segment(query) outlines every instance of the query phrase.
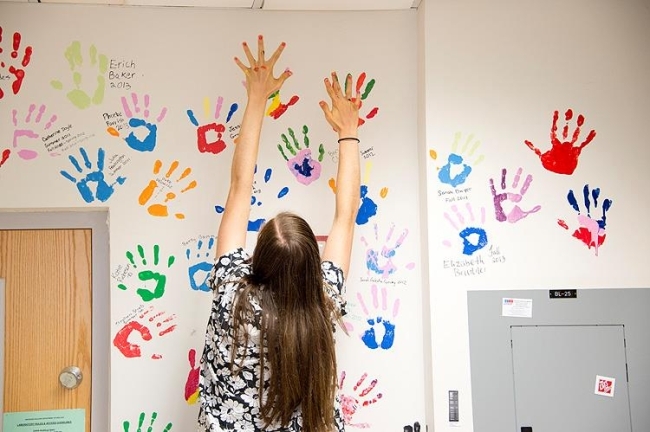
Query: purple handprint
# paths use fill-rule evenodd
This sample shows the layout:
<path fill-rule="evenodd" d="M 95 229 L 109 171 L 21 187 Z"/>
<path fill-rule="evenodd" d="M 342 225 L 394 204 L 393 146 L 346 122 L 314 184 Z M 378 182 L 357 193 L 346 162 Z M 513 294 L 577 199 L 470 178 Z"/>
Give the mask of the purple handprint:
<path fill-rule="evenodd" d="M 287 161 L 287 165 L 290 171 L 296 178 L 298 182 L 307 185 L 318 179 L 321 173 L 321 164 L 324 154 L 324 148 L 322 143 L 318 149 L 318 160 L 312 159 L 312 152 L 310 148 L 310 141 L 308 135 L 309 130 L 307 126 L 303 125 L 302 129 L 304 148 L 302 148 L 292 128 L 288 128 L 288 134 L 291 139 L 291 142 L 285 133 L 280 135 L 284 144 L 284 149 L 281 143 L 277 146 L 284 159 Z M 285 148 L 292 156 L 290 159 L 285 152 Z"/>
<path fill-rule="evenodd" d="M 17 109 L 12 109 L 12 122 L 14 127 L 13 138 L 13 146 L 16 152 L 21 159 L 28 160 L 35 159 L 38 155 L 37 151 L 19 144 L 20 138 L 27 138 L 33 140 L 40 138 L 40 132 L 48 130 L 57 119 L 57 115 L 51 115 L 48 120 L 44 121 L 47 108 L 42 103 L 36 112 L 36 104 L 30 104 L 28 111 L 24 118 L 19 118 Z M 46 124 L 40 124 L 43 120 Z"/>
<path fill-rule="evenodd" d="M 496 218 L 500 222 L 504 222 L 515 223 L 531 214 L 540 210 L 542 206 L 538 205 L 527 211 L 522 210 L 519 204 L 528 190 L 533 179 L 532 175 L 528 174 L 525 179 L 518 192 L 517 191 L 523 170 L 520 166 L 516 172 L 511 187 L 512 192 L 507 192 L 508 186 L 506 182 L 507 169 L 503 168 L 501 172 L 501 178 L 500 187 L 502 192 L 497 193 L 492 177 L 489 180 L 490 188 L 492 193 Z M 515 204 L 511 210 L 506 214 L 503 207 L 504 201 L 510 201 Z"/>

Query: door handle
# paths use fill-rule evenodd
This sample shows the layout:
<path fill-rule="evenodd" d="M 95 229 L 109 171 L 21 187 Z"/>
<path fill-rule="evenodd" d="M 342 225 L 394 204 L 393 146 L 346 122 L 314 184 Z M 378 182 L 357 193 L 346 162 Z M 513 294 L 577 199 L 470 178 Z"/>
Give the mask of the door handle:
<path fill-rule="evenodd" d="M 81 383 L 83 379 L 83 375 L 81 369 L 75 366 L 68 366 L 61 371 L 59 375 L 59 381 L 62 386 L 67 389 L 74 389 L 78 387 Z"/>

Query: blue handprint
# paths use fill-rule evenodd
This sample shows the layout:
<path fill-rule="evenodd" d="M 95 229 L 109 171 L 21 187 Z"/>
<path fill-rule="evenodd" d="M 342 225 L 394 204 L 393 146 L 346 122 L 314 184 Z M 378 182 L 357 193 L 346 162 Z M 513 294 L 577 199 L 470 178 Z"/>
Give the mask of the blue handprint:
<path fill-rule="evenodd" d="M 140 152 L 150 152 L 154 150 L 157 142 L 157 123 L 160 123 L 165 117 L 167 112 L 167 108 L 163 107 L 153 123 L 148 121 L 150 113 L 149 108 L 150 98 L 148 94 L 144 94 L 144 105 L 141 112 L 138 95 L 132 92 L 131 97 L 133 105 L 132 111 L 126 98 L 122 95 L 121 100 L 125 115 L 129 119 L 128 123 L 132 130 L 124 139 L 128 146 L 133 149 Z M 106 131 L 113 136 L 120 137 L 118 130 L 110 126 Z M 137 128 L 143 128 L 144 133 L 135 135 Z M 140 138 L 138 135 L 145 136 Z"/>
<path fill-rule="evenodd" d="M 447 184 L 453 187 L 459 186 L 465 182 L 472 171 L 472 166 L 466 161 L 473 156 L 475 152 L 480 146 L 480 141 L 475 141 L 471 148 L 470 145 L 474 138 L 473 134 L 470 134 L 460 150 L 458 149 L 461 136 L 461 132 L 457 132 L 452 143 L 451 152 L 448 157 L 447 162 L 438 172 L 438 178 L 443 184 Z M 484 155 L 479 155 L 472 163 L 474 166 L 478 164 L 484 159 Z M 430 155 L 434 159 L 438 158 L 435 151 L 430 151 Z"/>
<path fill-rule="evenodd" d="M 360 338 L 369 349 L 389 349 L 393 346 L 395 335 L 395 324 L 388 319 L 393 319 L 398 315 L 400 302 L 398 298 L 394 300 L 391 313 L 392 317 L 386 317 L 388 310 L 388 299 L 386 287 L 382 287 L 381 292 L 381 305 L 379 300 L 377 286 L 373 284 L 371 287 L 371 297 L 373 308 L 373 313 L 370 313 L 361 294 L 357 292 L 357 297 L 360 305 L 366 317 L 369 327 Z M 379 325 L 383 326 L 383 335 L 380 342 L 377 341 L 377 334 L 375 330 Z"/>
<path fill-rule="evenodd" d="M 367 185 L 372 163 L 368 160 L 365 165 L 364 175 L 362 183 L 360 187 L 360 206 L 355 221 L 357 225 L 363 225 L 369 222 L 369 220 L 377 214 L 378 206 L 374 200 L 368 196 L 368 187 Z M 379 194 L 380 198 L 385 198 L 389 192 L 387 186 L 380 189 Z M 336 181 L 331 177 L 328 183 L 332 191 L 336 194 Z"/>
<path fill-rule="evenodd" d="M 196 248 L 194 252 L 188 247 L 186 251 L 186 256 L 191 265 L 188 268 L 188 275 L 191 289 L 198 291 L 210 292 L 211 288 L 207 285 L 207 280 L 212 267 L 211 259 L 212 255 L 212 250 L 215 243 L 214 237 L 210 237 L 207 243 L 207 249 L 203 249 L 204 244 L 203 240 L 198 240 L 196 244 Z"/>
<path fill-rule="evenodd" d="M 68 158 L 79 175 L 83 175 L 86 170 L 86 175 L 78 179 L 66 171 L 62 170 L 60 174 L 67 179 L 76 184 L 78 190 L 81 196 L 86 203 L 91 203 L 96 199 L 102 202 L 107 201 L 113 194 L 115 184 L 123 184 L 126 179 L 125 177 L 118 177 L 115 183 L 107 184 L 104 173 L 105 152 L 103 148 L 98 148 L 97 166 L 94 171 L 85 148 L 81 147 L 79 151 L 83 159 L 84 171 L 77 158 L 71 155 Z M 94 192 L 89 186 L 89 183 L 95 183 L 96 187 Z"/>
<path fill-rule="evenodd" d="M 463 216 L 456 205 L 452 205 L 451 209 L 457 220 L 452 219 L 451 215 L 447 212 L 444 213 L 444 216 L 450 224 L 457 232 L 462 241 L 463 247 L 462 254 L 470 256 L 484 248 L 488 243 L 487 233 L 483 227 L 485 220 L 485 208 L 481 206 L 481 216 L 478 224 L 474 225 L 476 222 L 473 209 L 470 203 L 466 204 L 467 215 L 469 220 L 466 222 L 465 216 Z M 442 243 L 449 247 L 451 243 L 448 239 Z"/>
<path fill-rule="evenodd" d="M 251 206 L 261 206 L 263 202 L 257 198 L 261 194 L 262 190 L 257 187 L 257 180 L 255 180 L 253 186 L 253 193 L 251 197 Z M 253 220 L 249 220 L 247 230 L 250 232 L 259 232 L 266 219 L 263 218 Z M 271 168 L 267 168 L 264 173 L 264 184 L 267 184 L 271 179 L 273 172 Z M 285 186 L 279 190 L 276 196 L 278 199 L 282 198 L 288 194 L 289 188 Z M 219 205 L 215 205 L 215 211 L 220 214 L 224 212 L 225 208 Z M 255 167 L 255 174 L 257 174 L 257 164 Z"/>

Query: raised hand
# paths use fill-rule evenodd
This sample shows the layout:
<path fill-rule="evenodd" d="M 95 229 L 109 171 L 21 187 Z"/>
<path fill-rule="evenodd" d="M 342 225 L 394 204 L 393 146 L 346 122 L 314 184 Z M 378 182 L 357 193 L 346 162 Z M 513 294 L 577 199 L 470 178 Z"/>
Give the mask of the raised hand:
<path fill-rule="evenodd" d="M 258 39 L 258 55 L 257 59 L 253 56 L 247 43 L 243 41 L 243 49 L 249 63 L 249 66 L 244 65 L 238 57 L 233 58 L 236 63 L 244 73 L 246 80 L 246 87 L 248 96 L 262 96 L 266 100 L 274 93 L 280 90 L 284 82 L 288 78 L 292 75 L 291 71 L 285 70 L 279 77 L 275 78 L 273 74 L 273 69 L 286 45 L 283 41 L 268 60 L 265 59 L 264 43 L 263 36 L 259 34 Z"/>
<path fill-rule="evenodd" d="M 345 88 L 345 92 L 343 92 L 336 73 L 332 72 L 332 81 L 326 78 L 325 83 L 326 90 L 331 99 L 331 108 L 325 101 L 321 101 L 320 105 L 327 121 L 338 134 L 347 133 L 350 131 L 355 131 L 355 137 L 359 121 L 359 110 L 362 100 L 359 87 L 355 89 L 356 94 L 352 97 L 352 75 L 348 74 L 346 78 Z"/>

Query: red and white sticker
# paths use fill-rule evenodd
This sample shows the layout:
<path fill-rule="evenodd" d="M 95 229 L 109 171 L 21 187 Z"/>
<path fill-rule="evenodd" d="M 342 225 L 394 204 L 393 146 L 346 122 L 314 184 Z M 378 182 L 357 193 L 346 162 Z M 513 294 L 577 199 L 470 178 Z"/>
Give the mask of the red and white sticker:
<path fill-rule="evenodd" d="M 597 375 L 595 385 L 595 394 L 603 396 L 612 397 L 614 396 L 615 386 L 615 378 L 606 377 Z"/>

